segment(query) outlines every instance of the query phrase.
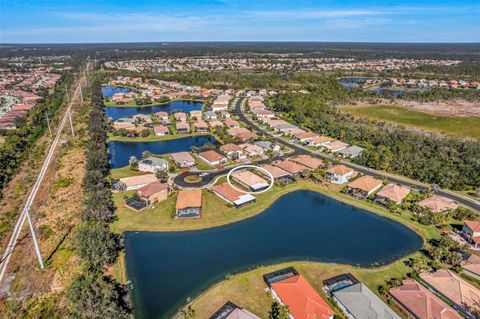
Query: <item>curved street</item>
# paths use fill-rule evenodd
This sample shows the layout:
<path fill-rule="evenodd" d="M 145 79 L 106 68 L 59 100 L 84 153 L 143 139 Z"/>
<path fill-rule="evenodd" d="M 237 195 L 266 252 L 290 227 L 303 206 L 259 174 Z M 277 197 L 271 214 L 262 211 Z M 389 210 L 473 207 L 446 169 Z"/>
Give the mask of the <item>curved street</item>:
<path fill-rule="evenodd" d="M 276 142 L 286 147 L 290 148 L 293 152 L 278 157 L 278 159 L 295 155 L 309 155 L 318 157 L 323 159 L 332 160 L 354 169 L 360 173 L 382 179 L 386 179 L 392 182 L 420 190 L 430 188 L 430 185 L 388 173 L 375 170 L 344 160 L 336 160 L 332 155 L 322 153 L 319 151 L 313 151 L 303 146 L 291 142 L 281 137 L 272 134 L 261 127 L 246 116 L 243 112 L 242 108 L 245 98 L 240 96 L 235 102 L 235 110 L 240 120 L 249 126 L 254 130 L 275 139 Z M 193 188 L 204 187 L 212 182 L 218 177 L 226 174 L 235 167 L 244 164 L 239 164 L 233 166 L 215 171 L 205 172 L 190 172 L 176 176 L 173 181 L 178 186 L 186 188 Z M 441 189 L 436 193 L 456 201 L 461 204 L 469 208 L 480 211 L 480 202 L 470 198 L 461 195 L 452 191 Z M 185 181 L 186 176 L 205 174 L 201 180 L 194 183 Z M 264 160 L 256 162 L 256 164 L 262 164 L 270 162 L 272 160 Z"/>
<path fill-rule="evenodd" d="M 280 137 L 274 135 L 265 130 L 244 115 L 242 108 L 245 98 L 240 98 L 236 101 L 235 108 L 236 112 L 240 120 L 258 131 L 270 136 L 275 139 L 278 143 L 290 148 L 293 149 L 296 154 L 306 154 L 319 157 L 323 159 L 334 160 L 333 155 L 324 154 L 318 151 L 313 151 L 300 145 L 295 144 Z M 428 188 L 430 188 L 430 185 L 387 173 L 378 171 L 343 160 L 337 160 L 337 162 L 354 169 L 360 173 L 382 179 L 386 179 L 392 182 L 402 185 L 421 190 Z M 437 192 L 437 194 L 456 201 L 469 208 L 480 211 L 480 202 L 470 198 L 461 195 L 452 191 L 442 189 Z"/>

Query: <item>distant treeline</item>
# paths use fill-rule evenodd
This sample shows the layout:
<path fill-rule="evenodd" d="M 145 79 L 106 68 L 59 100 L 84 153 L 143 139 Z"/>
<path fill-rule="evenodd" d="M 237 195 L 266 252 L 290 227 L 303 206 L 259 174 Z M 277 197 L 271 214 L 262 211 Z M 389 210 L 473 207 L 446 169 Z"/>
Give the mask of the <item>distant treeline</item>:
<path fill-rule="evenodd" d="M 325 104 L 325 97 L 321 89 L 306 95 L 288 93 L 280 94 L 271 101 L 275 111 L 281 112 L 298 123 L 315 131 L 353 144 L 365 147 L 366 151 L 356 158 L 355 162 L 369 167 L 402 175 L 428 183 L 435 183 L 442 187 L 457 190 L 468 190 L 480 187 L 480 143 L 476 141 L 442 137 L 432 134 L 422 133 L 407 129 L 386 124 L 355 118 L 347 114 L 340 112 L 334 107 Z"/>
<path fill-rule="evenodd" d="M 16 56 L 59 55 L 78 55 L 95 57 L 99 59 L 113 60 L 118 59 L 140 59 L 170 56 L 175 57 L 210 55 L 220 55 L 224 56 L 241 54 L 246 55 L 275 53 L 280 54 L 296 54 L 301 53 L 310 56 L 368 59 L 387 58 L 430 58 L 453 59 L 465 59 L 480 60 L 480 44 L 474 43 L 443 44 L 439 43 L 424 44 L 420 43 L 373 43 L 297 42 L 171 42 L 167 43 L 121 43 L 87 44 L 4 44 L 0 53 L 0 57 Z"/>

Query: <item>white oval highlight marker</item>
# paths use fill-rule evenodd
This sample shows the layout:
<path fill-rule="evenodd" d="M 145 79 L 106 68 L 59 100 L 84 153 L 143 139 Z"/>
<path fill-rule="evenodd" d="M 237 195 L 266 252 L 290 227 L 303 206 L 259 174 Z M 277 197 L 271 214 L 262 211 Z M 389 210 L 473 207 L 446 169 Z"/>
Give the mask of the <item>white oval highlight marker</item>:
<path fill-rule="evenodd" d="M 229 171 L 227 175 L 227 181 L 231 187 L 240 192 L 253 195 L 255 194 L 259 194 L 265 192 L 269 190 L 273 187 L 274 182 L 274 178 L 272 174 L 265 169 L 259 166 L 253 165 L 241 165 L 237 167 L 236 167 Z M 251 168 L 259 170 L 266 173 L 266 175 L 268 175 L 270 179 L 270 184 L 266 189 L 256 192 L 251 192 L 245 191 L 236 187 L 231 183 L 230 179 L 230 175 L 235 171 L 244 168 Z"/>

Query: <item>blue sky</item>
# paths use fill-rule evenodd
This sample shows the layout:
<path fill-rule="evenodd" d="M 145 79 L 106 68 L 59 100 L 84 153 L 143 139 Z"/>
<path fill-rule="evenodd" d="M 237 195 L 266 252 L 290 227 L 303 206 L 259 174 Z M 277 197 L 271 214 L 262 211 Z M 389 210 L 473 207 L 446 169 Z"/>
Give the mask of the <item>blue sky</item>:
<path fill-rule="evenodd" d="M 480 0 L 463 1 L 427 0 L 382 1 L 328 0 L 307 1 L 263 0 L 251 1 L 219 0 L 213 1 L 191 0 L 158 0 L 138 1 L 130 0 L 107 1 L 101 0 L 45 0 L 15 1 L 0 0 L 0 43 L 126 42 L 197 41 L 334 41 L 383 42 L 480 42 Z"/>

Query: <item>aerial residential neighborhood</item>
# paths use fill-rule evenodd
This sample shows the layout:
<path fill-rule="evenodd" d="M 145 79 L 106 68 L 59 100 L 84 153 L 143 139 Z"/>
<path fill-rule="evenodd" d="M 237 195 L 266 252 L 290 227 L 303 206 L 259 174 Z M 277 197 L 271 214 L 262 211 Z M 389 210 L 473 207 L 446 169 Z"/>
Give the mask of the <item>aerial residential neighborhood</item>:
<path fill-rule="evenodd" d="M 21 319 L 480 319 L 480 58 L 479 5 L 474 1 L 359 1 L 108 1 L 28 1 L 2 1 L 0 13 L 0 319 Z"/>

